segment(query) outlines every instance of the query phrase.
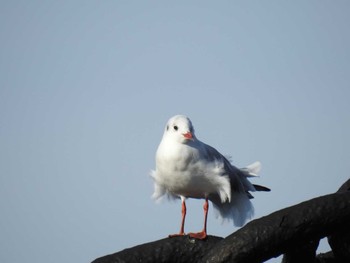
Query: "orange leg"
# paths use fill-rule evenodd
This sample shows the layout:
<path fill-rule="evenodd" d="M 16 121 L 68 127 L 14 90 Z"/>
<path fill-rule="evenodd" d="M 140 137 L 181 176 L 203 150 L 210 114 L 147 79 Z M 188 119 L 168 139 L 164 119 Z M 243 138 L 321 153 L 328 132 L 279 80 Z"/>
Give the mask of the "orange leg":
<path fill-rule="evenodd" d="M 186 208 L 185 199 L 182 199 L 182 207 L 181 211 L 182 213 L 182 217 L 180 231 L 178 234 L 172 234 L 168 236 L 170 237 L 183 236 L 185 235 L 184 231 L 184 227 L 186 214 Z"/>
<path fill-rule="evenodd" d="M 198 239 L 205 239 L 207 236 L 207 218 L 209 206 L 208 199 L 206 198 L 203 206 L 204 212 L 204 226 L 202 231 L 197 233 L 189 233 L 190 237 Z"/>

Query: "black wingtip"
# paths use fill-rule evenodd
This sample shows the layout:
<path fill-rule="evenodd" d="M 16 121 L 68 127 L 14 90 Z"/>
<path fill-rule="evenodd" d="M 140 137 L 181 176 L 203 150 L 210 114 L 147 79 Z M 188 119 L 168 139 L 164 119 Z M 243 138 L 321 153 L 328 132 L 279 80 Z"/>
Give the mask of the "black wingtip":
<path fill-rule="evenodd" d="M 264 186 L 253 184 L 254 187 L 256 191 L 262 191 L 269 192 L 272 190 Z"/>

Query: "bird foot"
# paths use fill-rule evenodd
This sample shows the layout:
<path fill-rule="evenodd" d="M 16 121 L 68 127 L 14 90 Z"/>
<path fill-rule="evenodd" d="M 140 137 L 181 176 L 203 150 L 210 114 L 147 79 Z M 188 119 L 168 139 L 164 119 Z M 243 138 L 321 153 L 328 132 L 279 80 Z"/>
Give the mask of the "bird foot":
<path fill-rule="evenodd" d="M 183 232 L 181 232 L 177 234 L 172 234 L 168 235 L 169 238 L 183 236 L 185 236 L 185 233 Z"/>
<path fill-rule="evenodd" d="M 203 240 L 207 237 L 207 233 L 204 231 L 200 231 L 202 232 L 194 233 L 189 233 L 189 236 L 192 238 Z"/>

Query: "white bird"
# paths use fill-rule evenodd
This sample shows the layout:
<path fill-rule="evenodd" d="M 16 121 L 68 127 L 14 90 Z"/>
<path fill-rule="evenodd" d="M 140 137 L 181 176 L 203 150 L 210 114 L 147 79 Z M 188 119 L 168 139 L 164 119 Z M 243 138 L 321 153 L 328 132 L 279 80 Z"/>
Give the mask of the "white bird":
<path fill-rule="evenodd" d="M 182 217 L 180 230 L 179 234 L 169 235 L 170 237 L 185 235 L 184 227 L 186 214 L 186 198 L 205 199 L 204 207 L 204 226 L 202 231 L 197 233 L 188 233 L 192 238 L 204 239 L 207 235 L 207 217 L 209 205 L 208 200 L 210 200 L 218 211 L 220 216 L 224 219 L 232 219 L 237 226 L 242 226 L 246 220 L 251 218 L 253 214 L 253 207 L 249 199 L 253 198 L 249 191 L 271 191 L 264 186 L 254 185 L 249 182 L 248 177 L 256 177 L 261 167 L 260 162 L 256 162 L 244 168 L 240 169 L 232 165 L 228 159 L 212 147 L 202 142 L 196 138 L 193 126 L 189 118 L 183 115 L 177 115 L 169 119 L 167 124 L 161 141 L 156 153 L 156 169 L 150 173 L 154 181 L 154 192 L 152 196 L 155 199 L 159 199 L 165 195 L 169 197 L 181 198 L 182 202 Z"/>

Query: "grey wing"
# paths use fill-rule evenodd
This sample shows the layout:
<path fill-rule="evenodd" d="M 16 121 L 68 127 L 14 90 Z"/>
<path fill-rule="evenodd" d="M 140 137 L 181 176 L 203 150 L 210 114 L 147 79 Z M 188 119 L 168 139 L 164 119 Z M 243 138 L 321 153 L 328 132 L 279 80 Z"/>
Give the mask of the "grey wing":
<path fill-rule="evenodd" d="M 224 156 L 221 153 L 211 146 L 203 143 L 205 150 L 206 154 L 205 158 L 209 161 L 214 161 L 223 162 L 224 167 L 224 171 L 223 175 L 228 175 L 230 178 L 231 187 L 231 191 L 240 192 L 255 191 L 254 186 L 248 181 L 247 176 L 245 171 L 238 168 L 231 164 L 231 162 Z"/>

